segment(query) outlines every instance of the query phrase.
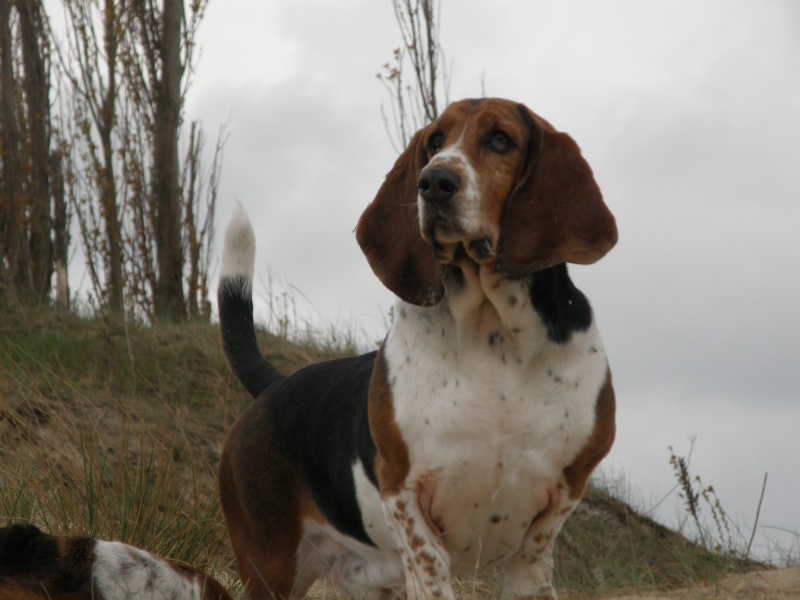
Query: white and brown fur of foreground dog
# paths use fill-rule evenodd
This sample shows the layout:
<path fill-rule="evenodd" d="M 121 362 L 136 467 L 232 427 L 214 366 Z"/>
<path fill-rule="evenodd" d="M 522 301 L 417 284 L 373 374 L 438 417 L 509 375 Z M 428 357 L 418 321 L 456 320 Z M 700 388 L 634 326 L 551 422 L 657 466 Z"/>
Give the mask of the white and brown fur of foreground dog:
<path fill-rule="evenodd" d="M 97 540 L 83 536 L 56 536 L 47 534 L 32 525 L 14 525 L 0 529 L 0 600 L 233 600 L 221 584 L 201 570 L 157 556 L 140 549 L 118 542 Z"/>
<path fill-rule="evenodd" d="M 582 496 L 589 475 L 610 449 L 615 435 L 615 399 L 606 355 L 588 299 L 571 283 L 566 263 L 596 263 L 617 241 L 616 224 L 576 143 L 523 105 L 505 100 L 486 99 L 455 102 L 431 125 L 416 133 L 359 221 L 355 235 L 374 273 L 398 297 L 391 328 L 378 352 L 314 364 L 286 378 L 260 355 L 253 326 L 252 285 L 255 238 L 246 215 L 237 212 L 226 233 L 218 297 L 222 342 L 231 367 L 255 400 L 229 431 L 220 462 L 220 497 L 242 581 L 252 599 L 302 598 L 315 580 L 330 578 L 345 596 L 376 599 L 403 590 L 409 598 L 454 598 L 450 577 L 497 569 L 504 599 L 554 598 L 552 553 L 555 536 Z"/>

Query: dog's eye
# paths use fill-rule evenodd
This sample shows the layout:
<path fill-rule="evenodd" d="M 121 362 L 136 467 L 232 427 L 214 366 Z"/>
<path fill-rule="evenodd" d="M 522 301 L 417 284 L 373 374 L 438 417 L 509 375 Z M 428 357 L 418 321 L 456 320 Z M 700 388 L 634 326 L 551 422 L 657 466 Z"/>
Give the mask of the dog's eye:
<path fill-rule="evenodd" d="M 498 152 L 504 152 L 510 149 L 512 145 L 512 142 L 508 135 L 500 131 L 498 131 L 493 133 L 490 140 L 490 144 L 493 149 Z"/>
<path fill-rule="evenodd" d="M 428 144 L 428 150 L 433 154 L 437 153 L 443 145 L 444 141 L 444 137 L 441 133 L 437 133 L 432 135 L 429 139 Z"/>

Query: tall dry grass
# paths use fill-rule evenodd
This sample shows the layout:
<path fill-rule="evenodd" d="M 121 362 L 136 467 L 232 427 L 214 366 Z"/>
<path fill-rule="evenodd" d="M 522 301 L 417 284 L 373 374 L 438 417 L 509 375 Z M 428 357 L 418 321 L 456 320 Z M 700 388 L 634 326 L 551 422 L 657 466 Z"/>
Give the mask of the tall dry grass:
<path fill-rule="evenodd" d="M 0 525 L 29 521 L 52 533 L 79 533 L 117 540 L 209 570 L 236 595 L 241 591 L 218 502 L 215 470 L 227 428 L 251 400 L 230 372 L 219 345 L 217 325 L 198 322 L 150 327 L 102 315 L 83 319 L 65 311 L 33 309 L 16 304 L 0 311 Z M 286 373 L 312 362 L 354 352 L 354 334 L 321 335 L 310 328 L 291 324 L 285 314 L 282 326 L 303 339 L 293 342 L 261 329 L 258 333 L 261 349 Z M 325 343 L 314 344 L 315 334 Z"/>
<path fill-rule="evenodd" d="M 148 422 L 121 403 L 112 411 L 108 405 L 100 406 L 90 397 L 66 385 L 60 389 L 44 388 L 29 381 L 21 397 L 4 401 L 0 413 L 0 518 L 4 523 L 29 522 L 55 533 L 85 533 L 101 539 L 119 540 L 155 553 L 207 569 L 221 580 L 236 587 L 227 535 L 219 508 L 213 465 L 205 455 L 190 444 L 173 412 L 164 407 L 164 416 L 157 422 Z"/>

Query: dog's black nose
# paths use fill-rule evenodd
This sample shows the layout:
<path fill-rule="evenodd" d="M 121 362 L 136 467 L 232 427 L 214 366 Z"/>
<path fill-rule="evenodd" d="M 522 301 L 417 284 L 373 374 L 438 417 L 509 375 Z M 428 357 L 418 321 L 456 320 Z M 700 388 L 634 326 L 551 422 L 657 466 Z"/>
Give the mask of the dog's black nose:
<path fill-rule="evenodd" d="M 460 186 L 460 178 L 450 170 L 442 168 L 433 168 L 425 171 L 418 180 L 418 189 L 420 194 L 426 202 L 437 204 L 445 203 L 451 199 Z"/>

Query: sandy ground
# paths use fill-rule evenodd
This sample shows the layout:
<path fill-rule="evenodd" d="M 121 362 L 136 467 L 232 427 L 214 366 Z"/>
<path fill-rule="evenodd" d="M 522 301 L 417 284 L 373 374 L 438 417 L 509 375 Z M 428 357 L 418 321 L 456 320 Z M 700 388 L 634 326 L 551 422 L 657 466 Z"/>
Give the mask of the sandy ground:
<path fill-rule="evenodd" d="M 793 598 L 800 599 L 800 566 L 785 569 L 769 571 L 762 571 L 739 575 L 727 576 L 714 584 L 689 589 L 669 592 L 658 592 L 636 595 L 614 596 L 612 600 L 696 600 L 725 599 L 742 600 L 746 599 L 761 600 L 781 600 Z"/>

